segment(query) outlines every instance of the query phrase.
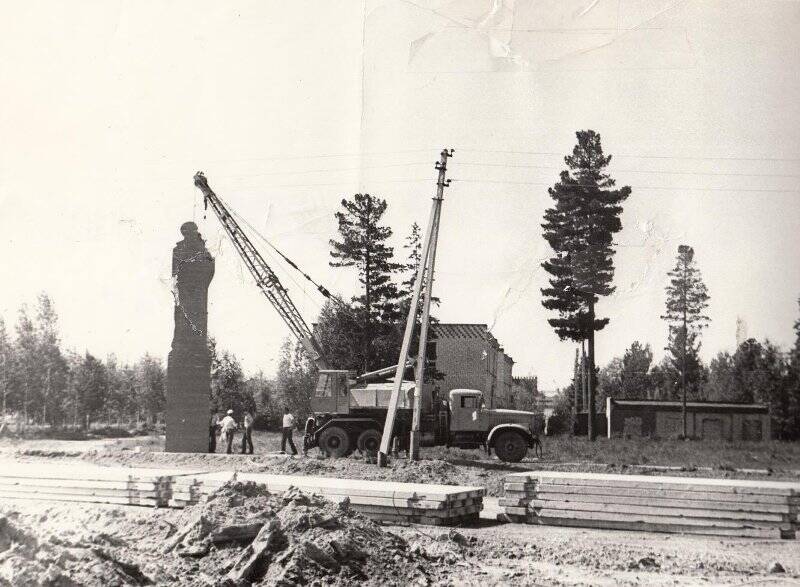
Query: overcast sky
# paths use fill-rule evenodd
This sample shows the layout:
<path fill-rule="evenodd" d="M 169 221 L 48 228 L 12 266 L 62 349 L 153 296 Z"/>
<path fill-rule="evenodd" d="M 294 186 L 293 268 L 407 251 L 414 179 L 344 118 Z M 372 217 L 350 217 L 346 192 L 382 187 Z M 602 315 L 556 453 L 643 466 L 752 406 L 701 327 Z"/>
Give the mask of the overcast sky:
<path fill-rule="evenodd" d="M 749 336 L 789 346 L 800 293 L 800 79 L 798 71 L 800 2 L 607 0 L 290 2 L 130 1 L 14 3 L 0 23 L 0 233 L 3 271 L 0 313 L 12 328 L 19 306 L 47 290 L 56 304 L 65 346 L 132 361 L 146 351 L 166 358 L 172 335 L 170 256 L 182 222 L 195 219 L 218 263 L 210 291 L 209 325 L 220 346 L 236 353 L 247 371 L 273 373 L 286 328 L 257 290 L 212 215 L 204 219 L 201 199 L 191 180 L 195 171 L 204 170 L 217 193 L 311 275 L 345 297 L 356 293 L 355 274 L 328 266 L 328 241 L 335 233 L 334 213 L 341 198 L 365 191 L 387 199 L 398 252 L 412 222 L 425 223 L 436 184 L 433 163 L 442 147 L 455 147 L 444 204 L 435 290 L 442 302 L 437 315 L 444 322 L 486 323 L 515 361 L 515 375 L 539 374 L 542 389 L 553 389 L 569 382 L 575 346 L 553 335 L 538 291 L 547 284 L 540 262 L 550 254 L 539 228 L 548 195 L 580 128 L 599 131 L 618 184 L 632 186 L 618 240 L 616 293 L 598 308 L 612 322 L 597 338 L 598 363 L 604 364 L 636 340 L 651 344 L 659 360 L 668 334 L 662 320 L 664 287 L 679 244 L 690 244 L 709 289 L 711 325 L 703 336 L 703 357 L 734 349 L 737 316 L 745 322 Z M 308 322 L 313 321 L 323 299 L 278 262 L 275 268 Z"/>

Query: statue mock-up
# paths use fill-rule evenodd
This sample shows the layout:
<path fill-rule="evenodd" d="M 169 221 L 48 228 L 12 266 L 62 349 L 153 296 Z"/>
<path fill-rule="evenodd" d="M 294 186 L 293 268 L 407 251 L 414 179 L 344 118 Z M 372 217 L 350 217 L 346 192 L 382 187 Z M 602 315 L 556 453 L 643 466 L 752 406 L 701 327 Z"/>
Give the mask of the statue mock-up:
<path fill-rule="evenodd" d="M 210 380 L 211 360 L 207 345 L 207 316 L 208 288 L 214 274 L 214 259 L 208 251 L 195 223 L 186 221 L 179 229 L 184 238 L 173 249 L 172 263 L 173 291 L 175 299 L 174 316 L 174 335 L 168 359 L 166 395 L 166 452 L 207 452 L 209 447 L 210 401 Z"/>

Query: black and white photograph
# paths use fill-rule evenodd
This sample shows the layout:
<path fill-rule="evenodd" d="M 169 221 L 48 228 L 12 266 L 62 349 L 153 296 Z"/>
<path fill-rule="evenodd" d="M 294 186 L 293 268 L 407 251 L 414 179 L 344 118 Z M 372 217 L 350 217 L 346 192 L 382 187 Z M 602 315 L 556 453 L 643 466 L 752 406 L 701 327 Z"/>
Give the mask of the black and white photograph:
<path fill-rule="evenodd" d="M 33 0 L 0 5 L 0 587 L 233 586 L 800 586 L 800 0 Z"/>

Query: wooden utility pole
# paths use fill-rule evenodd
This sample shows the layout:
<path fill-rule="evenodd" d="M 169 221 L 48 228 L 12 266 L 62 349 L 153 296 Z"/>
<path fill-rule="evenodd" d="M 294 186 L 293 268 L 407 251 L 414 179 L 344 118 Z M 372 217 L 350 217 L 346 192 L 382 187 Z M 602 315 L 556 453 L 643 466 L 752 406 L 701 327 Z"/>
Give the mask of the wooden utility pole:
<path fill-rule="evenodd" d="M 444 189 L 450 182 L 445 179 L 447 159 L 452 156 L 452 151 L 443 150 L 441 154 L 441 160 L 435 165 L 439 173 L 437 184 L 437 193 L 435 197 L 433 206 L 436 210 L 429 251 L 425 264 L 423 275 L 426 279 L 418 349 L 412 425 L 410 439 L 409 460 L 419 460 L 421 409 L 429 325 L 430 319 L 430 308 L 434 278 L 434 271 Z"/>
<path fill-rule="evenodd" d="M 447 158 L 451 157 L 453 150 L 444 149 L 441 154 L 440 161 L 436 163 L 436 168 L 439 172 L 439 179 L 437 183 L 437 196 L 433 200 L 424 239 L 420 265 L 417 270 L 398 363 L 395 375 L 380 447 L 377 460 L 378 466 L 386 466 L 391 443 L 394 431 L 394 427 L 405 368 L 408 358 L 410 345 L 416 318 L 423 278 L 428 261 L 434 230 L 438 231 L 438 221 L 442 200 L 442 191 L 449 183 L 444 177 Z M 428 280 L 433 281 L 432 270 Z M 417 360 L 424 360 L 424 355 Z M 419 390 L 414 395 L 419 397 Z M 423 364 L 419 369 L 425 369 Z M 415 404 L 421 403 L 415 400 Z"/>

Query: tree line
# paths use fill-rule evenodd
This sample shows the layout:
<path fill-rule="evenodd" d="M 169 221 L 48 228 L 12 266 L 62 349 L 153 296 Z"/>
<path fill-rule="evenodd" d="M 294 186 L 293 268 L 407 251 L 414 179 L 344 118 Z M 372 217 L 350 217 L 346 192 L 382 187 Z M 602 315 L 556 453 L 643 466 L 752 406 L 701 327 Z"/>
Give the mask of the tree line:
<path fill-rule="evenodd" d="M 796 339 L 793 349 L 785 352 L 769 341 L 744 340 L 733 353 L 721 352 L 706 366 L 700 356 L 701 334 L 711 321 L 705 312 L 711 299 L 696 263 L 694 248 L 683 243 L 678 248 L 675 266 L 668 273 L 669 282 L 665 290 L 665 311 L 661 318 L 669 325 L 665 358 L 658 364 L 654 364 L 651 346 L 635 340 L 621 357 L 614 358 L 602 369 L 597 369 L 594 348 L 595 333 L 609 324 L 609 318 L 598 318 L 595 308 L 600 299 L 613 293 L 614 253 L 613 236 L 621 230 L 622 203 L 632 194 L 629 187 L 616 188 L 616 183 L 606 171 L 612 157 L 603 152 L 600 135 L 592 130 L 576 132 L 577 142 L 556 184 L 548 190 L 554 205 L 544 213 L 543 235 L 553 251 L 553 256 L 541 265 L 549 275 L 549 287 L 542 289 L 542 305 L 558 315 L 548 321 L 560 339 L 578 342 L 582 346 L 576 354 L 573 381 L 560 395 L 556 411 L 565 422 L 573 410 L 588 412 L 588 436 L 595 438 L 594 414 L 598 405 L 603 409 L 605 397 L 622 398 L 683 400 L 683 434 L 686 435 L 686 400 L 705 400 L 740 402 L 760 402 L 769 404 L 775 436 L 782 439 L 800 438 L 800 319 L 794 324 Z"/>
<path fill-rule="evenodd" d="M 800 440 L 800 318 L 794 324 L 796 339 L 793 348 L 784 350 L 768 340 L 761 341 L 751 338 L 744 340 L 733 353 L 726 351 L 719 352 L 707 365 L 695 353 L 691 353 L 691 365 L 686 374 L 688 400 L 769 404 L 773 435 L 780 440 Z M 682 396 L 680 360 L 681 350 L 668 347 L 666 356 L 659 362 L 655 362 L 651 345 L 634 340 L 621 357 L 612 358 L 597 374 L 598 406 L 603 411 L 606 397 L 620 399 L 680 400 Z M 558 398 L 560 412 L 566 419 L 573 408 L 583 411 L 582 397 L 585 375 L 585 361 L 576 353 L 573 382 L 561 391 Z"/>
<path fill-rule="evenodd" d="M 53 302 L 46 293 L 40 293 L 32 312 L 26 304 L 20 307 L 13 332 L 9 332 L 4 320 L 0 317 L 0 392 L 2 396 L 3 423 L 12 413 L 16 422 L 23 425 L 73 426 L 87 429 L 94 421 L 110 424 L 137 422 L 152 425 L 162 418 L 165 400 L 164 390 L 165 374 L 161 359 L 146 353 L 132 365 L 121 364 L 112 353 L 103 360 L 86 351 L 82 353 L 62 348 L 58 327 L 58 318 Z"/>

